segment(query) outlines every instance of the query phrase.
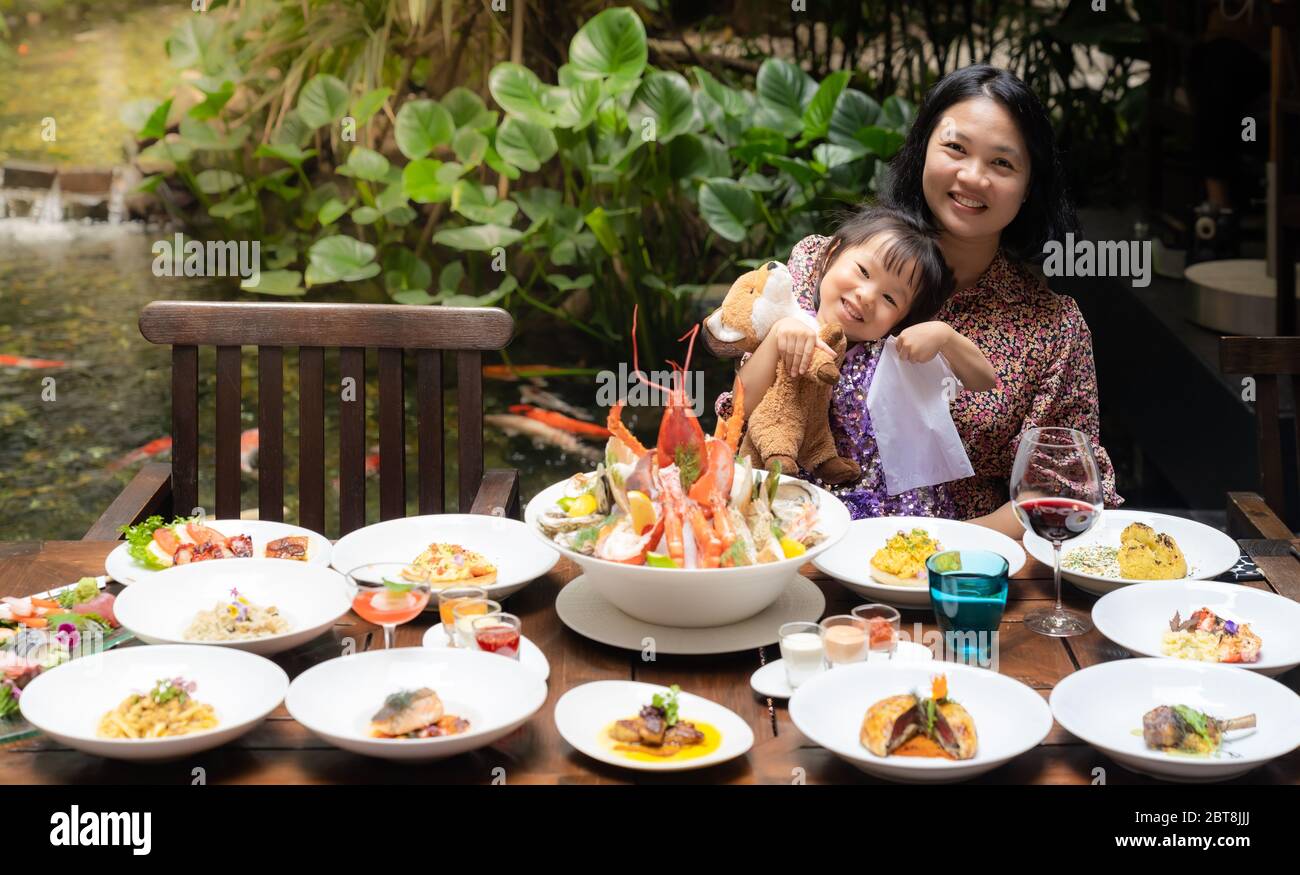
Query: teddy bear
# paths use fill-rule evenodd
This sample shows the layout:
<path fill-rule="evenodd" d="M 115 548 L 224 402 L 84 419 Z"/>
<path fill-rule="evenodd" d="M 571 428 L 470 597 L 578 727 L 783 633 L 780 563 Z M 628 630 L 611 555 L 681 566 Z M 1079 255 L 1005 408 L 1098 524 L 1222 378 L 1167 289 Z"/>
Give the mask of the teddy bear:
<path fill-rule="evenodd" d="M 786 317 L 799 318 L 818 328 L 820 339 L 836 352 L 834 357 L 818 346 L 810 370 L 798 378 L 790 373 L 782 362 L 778 362 L 775 381 L 751 414 L 740 450 L 757 468 L 766 469 L 772 461 L 779 461 L 784 472 L 792 475 L 801 467 L 829 485 L 854 481 L 862 475 L 859 464 L 837 453 L 829 425 L 830 397 L 848 346 L 841 326 L 833 322 L 819 327 L 815 318 L 802 309 L 794 298 L 791 274 L 783 263 L 772 261 L 736 279 L 719 308 L 705 319 L 704 326 L 714 340 L 744 352 L 754 352 L 777 321 Z"/>

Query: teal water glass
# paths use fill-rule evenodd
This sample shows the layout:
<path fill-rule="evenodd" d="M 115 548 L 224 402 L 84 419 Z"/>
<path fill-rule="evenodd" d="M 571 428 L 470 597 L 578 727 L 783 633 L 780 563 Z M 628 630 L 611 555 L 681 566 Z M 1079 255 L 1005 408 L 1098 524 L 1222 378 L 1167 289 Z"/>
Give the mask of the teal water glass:
<path fill-rule="evenodd" d="M 1005 609 L 1009 585 L 1007 560 L 1001 554 L 980 550 L 953 550 L 934 554 L 927 561 L 930 593 L 937 624 L 944 633 L 946 650 L 961 662 L 988 663 L 990 649 Z"/>

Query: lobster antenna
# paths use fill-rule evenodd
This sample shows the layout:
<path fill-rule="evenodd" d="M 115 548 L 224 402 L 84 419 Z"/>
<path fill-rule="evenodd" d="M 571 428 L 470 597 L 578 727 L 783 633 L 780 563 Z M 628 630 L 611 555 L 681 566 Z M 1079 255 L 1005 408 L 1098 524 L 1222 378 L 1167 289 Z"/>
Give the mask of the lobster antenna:
<path fill-rule="evenodd" d="M 634 361 L 634 371 L 639 381 L 666 394 L 671 394 L 671 390 L 659 385 L 651 380 L 643 373 L 639 367 L 639 358 L 636 327 L 639 304 L 634 306 L 632 326 Z"/>

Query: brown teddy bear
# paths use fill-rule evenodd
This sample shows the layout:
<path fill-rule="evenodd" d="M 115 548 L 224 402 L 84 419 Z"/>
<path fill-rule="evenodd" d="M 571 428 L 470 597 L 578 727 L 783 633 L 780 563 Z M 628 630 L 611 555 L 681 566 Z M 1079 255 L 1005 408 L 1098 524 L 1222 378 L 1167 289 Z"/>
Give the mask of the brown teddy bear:
<path fill-rule="evenodd" d="M 829 426 L 829 410 L 832 387 L 838 379 L 847 344 L 841 326 L 833 323 L 819 327 L 819 337 L 836 352 L 834 358 L 818 347 L 810 370 L 800 378 L 789 374 L 783 362 L 778 362 L 775 381 L 748 419 L 747 430 L 739 450 L 758 468 L 766 469 L 773 460 L 779 461 L 784 472 L 792 475 L 801 467 L 829 484 L 850 482 L 862 476 L 858 463 L 838 455 Z M 791 316 L 816 324 L 816 319 L 799 306 L 793 295 L 791 275 L 785 265 L 773 261 L 736 279 L 719 309 L 706 318 L 704 325 L 714 340 L 744 352 L 754 352 L 777 320 Z"/>

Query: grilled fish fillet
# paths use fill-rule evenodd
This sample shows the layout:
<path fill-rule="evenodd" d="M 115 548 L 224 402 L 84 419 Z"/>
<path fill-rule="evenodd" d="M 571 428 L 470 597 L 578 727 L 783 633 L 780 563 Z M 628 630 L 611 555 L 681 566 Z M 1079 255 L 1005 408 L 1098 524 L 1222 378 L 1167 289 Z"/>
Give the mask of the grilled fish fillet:
<path fill-rule="evenodd" d="M 388 736 L 399 736 L 420 729 L 441 719 L 444 715 L 444 706 L 435 692 L 427 687 L 414 690 L 397 692 L 388 696 L 379 710 L 371 719 L 371 730 L 375 733 Z"/>

